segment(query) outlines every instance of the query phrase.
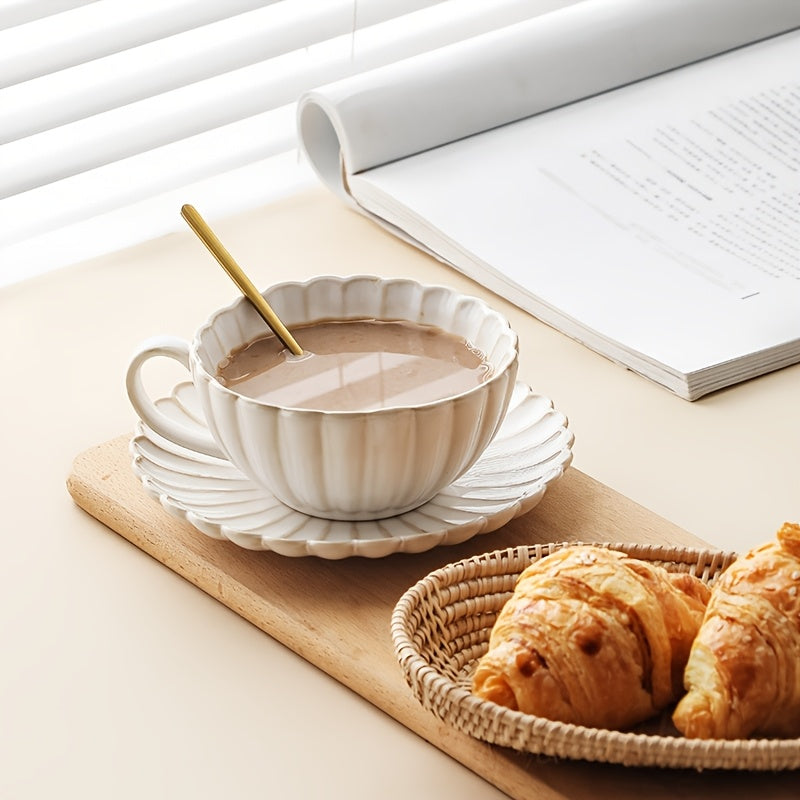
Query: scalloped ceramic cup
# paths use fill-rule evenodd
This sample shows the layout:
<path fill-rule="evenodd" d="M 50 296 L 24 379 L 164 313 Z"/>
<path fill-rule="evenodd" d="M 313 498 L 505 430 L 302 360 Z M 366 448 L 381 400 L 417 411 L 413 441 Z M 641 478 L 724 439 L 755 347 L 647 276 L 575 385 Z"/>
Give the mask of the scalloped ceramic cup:
<path fill-rule="evenodd" d="M 215 377 L 218 363 L 235 348 L 265 333 L 265 324 L 245 297 L 214 313 L 190 342 L 161 335 L 142 343 L 129 364 L 126 383 L 130 401 L 143 422 L 160 435 L 188 449 L 228 459 L 255 482 L 268 490 L 285 504 L 308 515 L 340 520 L 378 519 L 407 512 L 428 501 L 472 466 L 498 431 L 514 388 L 518 364 L 518 341 L 507 320 L 482 301 L 440 286 L 426 286 L 410 280 L 359 276 L 340 278 L 324 276 L 302 283 L 281 283 L 263 294 L 288 328 L 327 319 L 362 319 L 405 320 L 434 325 L 464 338 L 484 353 L 493 370 L 488 380 L 468 391 L 427 404 L 361 411 L 319 411 L 286 407 L 258 402 L 222 385 Z M 142 384 L 141 366 L 156 355 L 176 359 L 190 371 L 210 432 L 189 427 L 170 418 L 151 401 Z"/>

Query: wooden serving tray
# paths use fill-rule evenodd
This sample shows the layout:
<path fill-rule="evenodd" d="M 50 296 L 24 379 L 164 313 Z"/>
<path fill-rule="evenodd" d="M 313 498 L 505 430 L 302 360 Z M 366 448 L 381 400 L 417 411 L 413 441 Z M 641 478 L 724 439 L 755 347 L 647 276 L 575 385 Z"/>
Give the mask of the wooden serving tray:
<path fill-rule="evenodd" d="M 188 524 L 171 516 L 146 494 L 131 469 L 127 435 L 86 450 L 75 459 L 67 485 L 75 503 L 113 530 L 481 776 L 514 798 L 616 798 L 737 798 L 797 798 L 797 773 L 754 773 L 647 769 L 531 756 L 492 746 L 447 727 L 419 705 L 406 684 L 394 655 L 389 629 L 392 610 L 404 591 L 434 569 L 475 554 L 517 545 L 565 541 L 623 541 L 703 547 L 705 543 L 571 467 L 534 510 L 496 532 L 478 536 L 463 544 L 414 555 L 398 554 L 377 560 L 357 558 L 331 562 L 315 558 L 288 558 L 269 552 L 253 552 L 205 536 Z"/>

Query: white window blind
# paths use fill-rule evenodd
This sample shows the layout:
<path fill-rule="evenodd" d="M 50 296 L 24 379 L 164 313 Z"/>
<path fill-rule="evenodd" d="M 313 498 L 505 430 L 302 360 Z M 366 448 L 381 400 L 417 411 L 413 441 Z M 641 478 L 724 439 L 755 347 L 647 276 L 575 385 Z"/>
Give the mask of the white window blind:
<path fill-rule="evenodd" d="M 302 91 L 540 14 L 571 0 L 217 0 L 0 0 L 0 285 L 184 228 L 178 214 L 181 203 L 194 203 L 209 219 L 253 207 L 315 182 L 310 169 L 298 155 L 295 136 L 295 105 Z"/>

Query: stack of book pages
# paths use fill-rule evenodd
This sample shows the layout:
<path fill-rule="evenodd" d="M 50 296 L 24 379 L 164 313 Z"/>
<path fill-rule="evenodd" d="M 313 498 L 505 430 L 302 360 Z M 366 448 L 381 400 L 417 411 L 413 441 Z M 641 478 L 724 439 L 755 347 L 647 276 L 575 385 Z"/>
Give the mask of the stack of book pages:
<path fill-rule="evenodd" d="M 298 104 L 298 130 L 303 150 L 324 184 L 377 222 L 587 346 L 690 400 L 800 360 L 800 3 L 795 0 L 585 0 L 524 22 L 308 92 Z"/>

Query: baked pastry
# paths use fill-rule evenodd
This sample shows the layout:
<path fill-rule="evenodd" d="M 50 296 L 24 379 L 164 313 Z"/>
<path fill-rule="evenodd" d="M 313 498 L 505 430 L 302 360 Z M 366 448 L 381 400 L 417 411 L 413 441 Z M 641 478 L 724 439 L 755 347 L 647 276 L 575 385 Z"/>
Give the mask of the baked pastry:
<path fill-rule="evenodd" d="M 565 722 L 614 729 L 626 728 L 654 715 L 676 699 L 682 689 L 683 670 L 710 593 L 705 583 L 687 573 L 670 573 L 658 565 L 629 557 L 623 552 L 588 545 L 564 548 L 532 564 L 520 576 L 513 594 L 502 609 L 491 632 L 489 648 L 474 672 L 472 690 L 477 696 L 523 712 Z"/>
<path fill-rule="evenodd" d="M 686 737 L 736 739 L 753 735 L 800 736 L 800 525 L 787 523 L 777 532 L 777 540 L 756 548 L 738 559 L 722 574 L 714 586 L 705 617 L 691 652 L 685 674 L 686 695 L 680 701 L 673 715 L 674 724 Z"/>

